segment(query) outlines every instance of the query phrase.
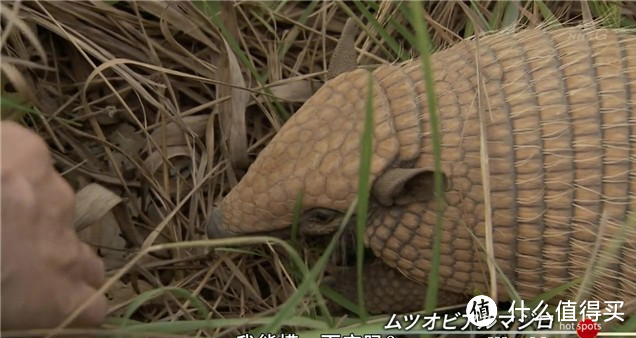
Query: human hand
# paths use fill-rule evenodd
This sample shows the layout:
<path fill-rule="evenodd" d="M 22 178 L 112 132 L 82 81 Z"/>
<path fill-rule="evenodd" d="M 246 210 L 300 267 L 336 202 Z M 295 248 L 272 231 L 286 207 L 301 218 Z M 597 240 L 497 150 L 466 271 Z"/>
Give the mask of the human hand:
<path fill-rule="evenodd" d="M 75 197 L 73 190 L 55 170 L 48 150 L 43 140 L 36 134 L 12 122 L 0 122 L 1 140 L 1 255 L 2 329 L 21 329 L 52 328 L 59 324 L 79 306 L 92 296 L 101 285 L 104 277 L 104 267 L 102 262 L 89 246 L 80 241 L 73 228 Z M 76 326 L 99 326 L 104 320 L 107 308 L 106 298 L 100 295 L 71 325 Z"/>

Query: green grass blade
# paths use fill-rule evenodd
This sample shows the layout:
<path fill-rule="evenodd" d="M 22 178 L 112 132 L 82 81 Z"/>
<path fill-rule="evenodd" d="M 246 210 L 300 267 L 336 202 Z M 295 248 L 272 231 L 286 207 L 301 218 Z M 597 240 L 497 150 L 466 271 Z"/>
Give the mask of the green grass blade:
<path fill-rule="evenodd" d="M 184 298 L 190 301 L 195 308 L 196 308 L 200 318 L 207 318 L 209 313 L 202 301 L 200 300 L 189 291 L 178 287 L 163 287 L 161 288 L 153 289 L 145 292 L 137 296 L 129 305 L 123 317 L 124 319 L 122 324 L 126 324 L 126 319 L 129 319 L 132 315 L 135 312 L 145 303 L 164 294 L 170 293 Z"/>
<path fill-rule="evenodd" d="M 617 28 L 621 26 L 621 9 L 616 3 L 603 1 L 589 1 L 590 10 L 595 17 L 601 18 L 604 27 L 613 28 Z"/>
<path fill-rule="evenodd" d="M 257 317 L 255 318 L 231 318 L 215 319 L 162 322 L 144 323 L 134 322 L 134 324 L 123 327 L 126 332 L 142 332 L 171 333 L 175 334 L 180 333 L 184 333 L 202 329 L 211 329 L 237 327 L 248 325 L 261 325 L 269 323 L 273 317 Z M 293 316 L 287 319 L 287 325 L 294 326 L 318 330 L 324 330 L 329 328 L 324 321 L 297 316 Z M 114 319 L 108 322 L 111 324 L 121 326 L 121 320 Z"/>
<path fill-rule="evenodd" d="M 539 10 L 544 19 L 545 22 L 549 28 L 558 28 L 562 27 L 562 25 L 554 14 L 544 2 L 540 0 L 535 1 L 535 3 L 539 8 Z"/>
<path fill-rule="evenodd" d="M 576 278 L 568 282 L 553 288 L 533 298 L 527 302 L 530 307 L 535 307 L 539 304 L 541 300 L 548 300 L 552 299 L 557 296 L 562 295 L 569 289 L 581 283 L 582 278 Z M 504 271 L 500 271 L 502 275 Z"/>
<path fill-rule="evenodd" d="M 250 72 L 258 84 L 262 87 L 265 94 L 272 98 L 272 100 L 266 100 L 266 103 L 275 105 L 273 107 L 284 120 L 288 119 L 290 115 L 280 102 L 275 97 L 271 91 L 266 85 L 266 78 L 261 74 L 258 71 L 250 61 L 245 53 L 241 48 L 237 40 L 232 36 L 220 17 L 221 9 L 221 3 L 217 1 L 195 1 L 194 3 L 212 22 L 227 42 L 233 52 L 243 64 Z"/>
<path fill-rule="evenodd" d="M 396 31 L 407 41 L 410 46 L 415 46 L 416 42 L 416 37 L 404 26 L 399 23 L 392 17 L 388 18 L 389 25 L 395 28 Z M 401 51 L 399 55 L 400 59 L 404 61 L 411 58 L 408 52 Z"/>
<path fill-rule="evenodd" d="M 321 286 L 320 289 L 324 296 L 330 299 L 337 304 L 360 317 L 362 316 L 359 306 L 345 297 L 341 295 L 341 294 L 326 286 Z"/>
<path fill-rule="evenodd" d="M 502 19 L 502 27 L 512 27 L 516 26 L 519 21 L 520 15 L 520 4 L 518 0 L 507 2 L 505 7 L 504 12 Z"/>
<path fill-rule="evenodd" d="M 336 246 L 340 237 L 344 231 L 357 205 L 357 199 L 349 209 L 336 233 L 330 241 L 327 247 L 315 264 L 305 275 L 305 277 L 294 293 L 289 297 L 276 316 L 264 327 L 258 331 L 265 332 L 279 332 L 285 321 L 291 316 L 297 305 L 301 302 L 303 298 L 308 292 L 326 266 L 330 257 Z M 333 326 L 333 318 L 329 317 L 328 319 Z"/>
<path fill-rule="evenodd" d="M 620 327 L 615 328 L 615 331 L 620 332 L 632 332 L 630 333 L 636 332 L 636 315 L 632 315 L 632 316 L 626 319 L 625 320 L 622 325 L 618 326 Z"/>
<path fill-rule="evenodd" d="M 368 316 L 365 305 L 363 281 L 364 247 L 364 236 L 366 228 L 370 187 L 370 176 L 371 160 L 373 152 L 372 147 L 374 125 L 373 98 L 373 77 L 369 73 L 369 79 L 363 131 L 361 142 L 358 193 L 358 205 L 356 231 L 356 262 L 358 302 L 361 313 L 361 319 L 364 323 Z"/>
<path fill-rule="evenodd" d="M 286 38 L 283 42 L 279 47 L 278 52 L 278 56 L 279 60 L 283 60 L 285 55 L 288 51 L 292 44 L 287 41 L 295 41 L 300 31 L 299 26 L 294 26 L 289 32 L 288 36 Z M 319 2 L 314 0 L 314 1 L 309 2 L 298 21 L 299 23 L 304 25 L 307 21 L 310 15 L 314 13 L 314 10 L 319 3 Z"/>
<path fill-rule="evenodd" d="M 384 51 L 389 59 L 397 57 L 403 61 L 409 59 L 409 55 L 406 54 L 394 38 L 388 34 L 385 28 L 377 20 L 374 15 L 370 13 L 366 6 L 368 2 L 354 1 L 356 7 L 386 43 L 391 50 L 387 50 L 375 37 L 368 33 L 369 38 L 373 40 L 375 44 Z M 343 6 L 344 10 L 352 13 L 349 15 L 354 15 L 351 10 Z"/>
<path fill-rule="evenodd" d="M 0 97 L 0 112 L 2 120 L 10 119 L 16 122 L 20 121 L 26 114 L 30 114 L 41 115 L 38 111 L 34 109 L 19 103 L 19 102 L 9 96 L 3 93 Z M 10 115 L 6 113 L 8 111 L 14 111 L 14 114 Z"/>
<path fill-rule="evenodd" d="M 367 323 L 356 323 L 337 328 L 332 328 L 325 330 L 319 330 L 321 329 L 298 332 L 299 337 L 304 338 L 313 338 L 340 337 L 358 338 L 367 337 L 377 337 L 378 334 L 384 332 L 384 326 L 387 322 L 389 318 L 382 317 L 370 321 Z M 383 335 L 383 337 L 391 337 L 387 335 Z M 405 334 L 405 331 L 400 332 Z"/>
<path fill-rule="evenodd" d="M 439 272 L 441 245 L 441 230 L 444 210 L 442 173 L 441 164 L 441 136 L 439 128 L 439 118 L 438 114 L 430 54 L 431 52 L 431 41 L 427 29 L 426 21 L 421 19 L 423 16 L 421 3 L 417 2 L 410 2 L 411 14 L 410 19 L 416 33 L 417 41 L 416 47 L 421 57 L 423 71 L 427 94 L 428 111 L 431 127 L 431 139 L 433 147 L 434 166 L 435 170 L 434 175 L 434 188 L 436 204 L 436 221 L 434 230 L 433 251 L 431 262 L 431 271 L 429 272 L 425 310 L 430 313 L 436 308 L 437 302 L 437 291 L 439 287 Z"/>
<path fill-rule="evenodd" d="M 489 22 L 486 18 L 483 13 L 479 8 L 479 6 L 476 2 L 475 0 L 471 0 L 471 7 L 470 7 L 473 11 L 473 17 L 478 18 L 483 25 L 485 26 L 487 31 L 492 31 L 493 29 L 492 22 Z"/>
<path fill-rule="evenodd" d="M 414 46 L 416 42 L 415 41 L 415 36 L 411 33 L 409 29 L 398 22 L 395 15 L 391 15 L 386 18 L 388 26 L 394 28 L 399 34 L 403 38 L 407 41 L 409 46 Z M 398 59 L 405 61 L 411 58 L 408 52 L 405 51 L 404 48 L 400 48 L 398 51 L 394 51 L 398 54 Z M 379 7 L 378 4 L 372 1 L 364 2 L 375 11 L 379 11 Z M 397 7 L 400 12 L 403 8 L 400 1 L 395 1 L 398 3 Z M 382 34 L 390 36 L 390 35 L 386 29 L 382 28 Z"/>

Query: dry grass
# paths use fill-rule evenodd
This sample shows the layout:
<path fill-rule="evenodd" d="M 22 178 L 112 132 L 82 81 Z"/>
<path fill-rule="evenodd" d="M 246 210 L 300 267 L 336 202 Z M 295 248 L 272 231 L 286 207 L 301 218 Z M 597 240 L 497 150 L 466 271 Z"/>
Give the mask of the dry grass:
<path fill-rule="evenodd" d="M 235 185 L 251 162 L 289 116 L 323 83 L 329 59 L 347 17 L 355 17 L 363 30 L 356 42 L 360 65 L 371 66 L 411 57 L 414 49 L 396 27 L 409 27 L 394 2 L 364 3 L 316 2 L 313 9 L 301 3 L 235 1 L 219 3 L 163 2 L 2 2 L 2 118 L 20 120 L 38 132 L 49 144 L 58 169 L 77 191 L 95 182 L 123 199 L 96 224 L 81 231 L 81 237 L 97 247 L 104 257 L 111 277 L 108 291 L 112 324 L 124 315 L 137 293 L 170 286 L 187 290 L 194 298 L 189 301 L 168 294 L 147 301 L 132 314 L 132 320 L 147 322 L 205 319 L 193 311 L 196 298 L 209 313 L 208 318 L 254 318 L 273 315 L 295 289 L 298 275 L 278 245 L 231 246 L 226 242 L 192 242 L 205 238 L 202 225 L 210 209 Z M 528 3 L 507 14 L 500 3 L 481 1 L 468 5 L 464 3 L 427 2 L 425 17 L 435 46 L 446 46 L 477 30 L 501 28 L 509 20 L 520 20 L 535 26 L 545 20 L 547 8 L 563 21 L 594 17 L 595 7 L 577 2 Z M 225 322 L 197 333 L 204 336 L 226 336 L 239 334 L 246 323 Z M 309 318 L 315 311 L 314 298 L 308 297 L 295 313 Z M 634 20 L 635 4 L 621 4 L 623 15 Z M 365 16 L 365 10 L 378 21 L 375 27 Z M 151 246 L 175 242 L 170 248 Z M 297 320 L 298 327 L 313 326 Z M 153 247 L 142 256 L 138 252 Z"/>

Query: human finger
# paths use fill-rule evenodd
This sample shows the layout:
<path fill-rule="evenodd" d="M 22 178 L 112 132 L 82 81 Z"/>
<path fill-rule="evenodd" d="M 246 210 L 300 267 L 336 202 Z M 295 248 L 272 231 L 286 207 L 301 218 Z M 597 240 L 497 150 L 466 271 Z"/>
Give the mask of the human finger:
<path fill-rule="evenodd" d="M 78 262 L 74 265 L 72 273 L 78 280 L 82 280 L 92 287 L 97 289 L 103 284 L 105 275 L 105 268 L 102 260 L 89 245 L 78 241 L 78 246 L 79 258 Z"/>
<path fill-rule="evenodd" d="M 24 240 L 33 238 L 34 232 L 32 225 L 38 222 L 39 214 L 33 210 L 36 208 L 38 199 L 32 186 L 25 177 L 14 172 L 12 173 L 3 172 L 1 175 L 1 182 L 2 186 L 1 193 L 1 206 L 2 242 L 3 246 L 2 251 L 4 255 L 5 251 L 5 244 L 10 244 L 11 248 Z M 2 257 L 11 257 L 11 255 L 7 256 Z"/>
<path fill-rule="evenodd" d="M 62 178 L 58 173 L 52 170 L 49 174 L 45 181 L 38 185 L 38 197 L 43 211 L 46 215 L 45 219 L 49 220 L 48 227 L 61 227 L 71 229 L 73 228 L 73 221 L 75 214 L 75 193 L 67 181 Z M 57 229 L 49 229 L 52 231 L 60 231 Z"/>
<path fill-rule="evenodd" d="M 98 327 L 102 325 L 105 319 L 108 307 L 106 297 L 101 294 L 97 294 L 97 290 L 85 283 L 81 283 L 75 287 L 72 291 L 70 304 L 72 305 L 66 313 L 65 319 L 78 308 L 88 302 L 90 302 L 84 310 L 71 322 L 70 326 L 77 327 Z"/>
<path fill-rule="evenodd" d="M 13 172 L 21 174 L 33 183 L 38 181 L 45 177 L 52 168 L 52 160 L 47 146 L 43 139 L 38 135 L 32 131 L 16 123 L 8 121 L 5 121 L 0 124 L 1 128 L 2 166 L 2 172 Z"/>

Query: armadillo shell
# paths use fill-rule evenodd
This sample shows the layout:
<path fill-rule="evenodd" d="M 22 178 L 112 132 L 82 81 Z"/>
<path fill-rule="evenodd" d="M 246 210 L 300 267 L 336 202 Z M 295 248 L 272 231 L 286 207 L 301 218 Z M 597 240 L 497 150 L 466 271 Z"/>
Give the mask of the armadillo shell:
<path fill-rule="evenodd" d="M 441 285 L 448 290 L 462 293 L 487 292 L 491 289 L 486 246 L 486 214 L 491 218 L 495 262 L 523 299 L 529 299 L 567 283 L 591 270 L 589 284 L 581 299 L 628 300 L 636 298 L 636 226 L 633 219 L 636 197 L 636 37 L 633 32 L 575 27 L 555 30 L 534 29 L 493 34 L 464 42 L 431 56 L 441 131 L 442 167 L 451 184 L 444 197 L 447 205 L 443 217 L 442 252 L 440 273 Z M 431 263 L 435 218 L 435 200 L 427 204 L 414 204 L 380 210 L 367 229 L 368 245 L 388 264 L 420 282 L 426 282 Z M 416 60 L 399 65 L 414 87 L 422 130 L 421 152 L 414 166 L 433 168 L 431 130 L 421 61 Z M 499 297 L 511 299 L 510 290 L 499 273 L 497 286 Z M 389 73 L 384 65 L 373 73 L 379 83 Z M 575 287 L 563 298 L 572 298 L 579 288 Z"/>

